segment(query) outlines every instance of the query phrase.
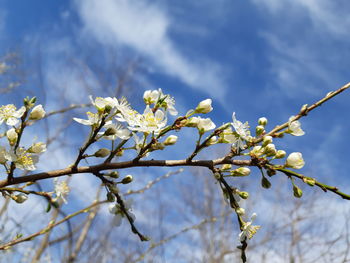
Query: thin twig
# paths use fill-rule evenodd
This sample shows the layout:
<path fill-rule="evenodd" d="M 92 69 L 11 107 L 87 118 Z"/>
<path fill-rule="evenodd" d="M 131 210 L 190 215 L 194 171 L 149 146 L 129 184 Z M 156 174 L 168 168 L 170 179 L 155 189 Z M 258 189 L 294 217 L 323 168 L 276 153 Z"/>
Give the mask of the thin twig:
<path fill-rule="evenodd" d="M 92 204 L 67 216 L 60 220 L 56 222 L 50 222 L 47 227 L 46 227 L 35 233 L 23 238 L 19 238 L 11 241 L 4 244 L 0 245 L 0 250 L 6 250 L 19 243 L 26 242 L 24 241 L 29 241 L 36 237 L 46 233 L 46 232 L 51 230 L 51 229 L 64 222 L 82 213 L 88 212 L 90 209 L 96 206 L 100 205 L 104 203 L 108 203 L 106 199 L 105 201 L 95 202 Z"/>
<path fill-rule="evenodd" d="M 340 191 L 339 191 L 337 187 L 327 185 L 319 182 L 314 178 L 308 177 L 290 170 L 282 168 L 274 168 L 274 169 L 283 173 L 287 175 L 288 176 L 296 177 L 304 181 L 309 181 L 307 180 L 314 182 L 314 185 L 318 186 L 320 188 L 324 191 L 327 192 L 327 190 L 332 192 L 342 197 L 343 199 L 350 200 L 350 195 L 344 193 Z"/>

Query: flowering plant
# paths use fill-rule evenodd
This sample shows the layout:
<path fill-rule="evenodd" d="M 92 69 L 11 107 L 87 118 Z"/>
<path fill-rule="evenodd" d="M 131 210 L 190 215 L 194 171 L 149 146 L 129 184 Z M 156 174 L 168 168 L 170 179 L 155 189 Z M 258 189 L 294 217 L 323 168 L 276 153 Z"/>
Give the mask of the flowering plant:
<path fill-rule="evenodd" d="M 330 191 L 350 201 L 350 196 L 341 192 L 338 188 L 326 185 L 313 178 L 298 173 L 294 169 L 302 169 L 305 163 L 300 152 L 294 152 L 287 154 L 285 150 L 277 148 L 276 143 L 286 135 L 301 136 L 305 133 L 302 129 L 300 119 L 326 101 L 350 87 L 350 83 L 330 94 L 310 106 L 304 105 L 298 114 L 290 117 L 288 121 L 268 131 L 268 118 L 260 117 L 253 133 L 248 123 L 237 120 L 235 113 L 231 114 L 233 120 L 218 126 L 209 118 L 203 118 L 201 114 L 207 114 L 213 110 L 211 98 L 200 101 L 197 107 L 179 116 L 175 106 L 175 99 L 161 90 L 149 90 L 144 93 L 143 99 L 146 105 L 143 114 L 134 109 L 125 98 L 100 97 L 90 98 L 93 108 L 93 112 L 87 112 L 87 119 L 77 117 L 73 119 L 78 123 L 89 127 L 90 132 L 86 141 L 79 150 L 76 158 L 69 167 L 40 173 L 33 173 L 39 160 L 39 156 L 46 151 L 46 144 L 42 142 L 34 142 L 29 147 L 24 145 L 21 140 L 23 133 L 27 127 L 46 117 L 46 113 L 42 105 L 36 105 L 36 98 L 25 98 L 22 106 L 18 109 L 12 104 L 0 106 L 0 124 L 4 125 L 6 131 L 2 134 L 0 150 L 0 163 L 5 169 L 7 177 L 0 181 L 0 190 L 4 196 L 8 196 L 17 203 L 25 203 L 31 193 L 42 196 L 48 201 L 49 207 L 62 205 L 67 202 L 69 188 L 66 182 L 58 181 L 56 177 L 81 173 L 89 173 L 97 177 L 106 189 L 107 202 L 111 203 L 109 211 L 114 215 L 114 226 L 120 225 L 123 218 L 130 224 L 132 231 L 143 241 L 150 240 L 136 228 L 137 219 L 133 213 L 131 201 L 121 194 L 118 185 L 127 185 L 137 180 L 137 176 L 128 175 L 120 179 L 119 170 L 133 167 L 156 166 L 185 166 L 206 167 L 212 174 L 222 191 L 223 197 L 236 215 L 240 229 L 237 234 L 242 261 L 246 262 L 246 250 L 249 239 L 253 238 L 260 226 L 251 225 L 257 216 L 254 212 L 250 221 L 246 219 L 245 209 L 241 206 L 241 199 L 249 199 L 249 192 L 239 189 L 233 183 L 232 178 L 247 177 L 251 175 L 254 168 L 261 172 L 261 186 L 269 189 L 271 185 L 271 177 L 278 173 L 284 174 L 290 179 L 294 196 L 298 198 L 302 197 L 302 191 L 295 181 L 297 179 L 302 183 Z M 190 155 L 181 160 L 156 160 L 148 157 L 155 151 L 159 151 L 177 144 L 180 131 L 185 128 L 195 129 L 198 134 L 198 138 Z M 220 158 L 208 160 L 195 159 L 199 152 L 217 144 L 228 145 L 228 151 Z M 39 192 L 27 189 L 33 182 L 49 178 L 55 178 L 54 192 Z M 19 238 L 0 245 L 0 249 L 6 249 L 18 243 L 28 240 L 28 238 Z M 97 157 L 98 164 L 87 166 L 80 166 L 82 160 L 89 160 Z M 17 168 L 32 173 L 24 176 L 16 176 Z M 117 160 L 126 153 L 133 158 L 127 161 Z M 177 116 L 174 121 L 169 123 L 168 115 Z M 16 188 L 9 188 L 9 186 L 25 184 Z M 54 227 L 58 223 L 54 223 L 49 227 Z M 101 203 L 96 202 L 91 208 Z M 98 148 L 93 150 L 92 144 Z M 110 143 L 110 147 L 104 146 Z"/>

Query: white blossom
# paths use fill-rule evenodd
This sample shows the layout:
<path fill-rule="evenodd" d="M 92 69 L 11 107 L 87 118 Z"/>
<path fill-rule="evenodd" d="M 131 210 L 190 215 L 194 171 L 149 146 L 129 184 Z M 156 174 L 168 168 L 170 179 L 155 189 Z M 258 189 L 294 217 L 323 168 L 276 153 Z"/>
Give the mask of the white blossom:
<path fill-rule="evenodd" d="M 115 124 L 110 121 L 109 121 L 104 125 L 105 131 L 106 132 L 100 132 L 99 135 L 103 135 L 103 139 L 104 138 L 108 140 L 115 140 L 118 138 L 125 140 L 129 139 L 131 137 L 131 133 L 128 129 L 124 128 L 121 124 Z"/>
<path fill-rule="evenodd" d="M 10 161 L 15 163 L 16 168 L 18 168 L 22 170 L 26 170 L 31 171 L 36 169 L 35 165 L 38 161 L 38 156 L 34 155 L 23 148 L 18 148 L 15 154 L 13 153 L 7 153 L 6 158 Z"/>
<path fill-rule="evenodd" d="M 237 137 L 236 140 L 233 144 L 233 146 L 239 148 L 243 150 L 245 147 L 245 141 L 247 141 L 251 138 L 250 134 L 248 122 L 244 123 L 244 124 L 236 119 L 235 114 L 235 112 L 233 112 L 232 118 L 233 120 L 232 125 L 238 135 L 238 139 Z"/>
<path fill-rule="evenodd" d="M 200 113 L 205 114 L 211 112 L 213 109 L 211 103 L 212 105 L 212 101 L 211 99 L 207 99 L 202 101 L 198 104 L 198 105 L 195 110 L 196 113 Z"/>
<path fill-rule="evenodd" d="M 127 216 L 123 213 L 123 212 L 119 204 L 111 204 L 109 207 L 109 212 L 112 214 L 114 214 L 113 225 L 113 226 L 117 226 L 116 227 L 121 225 L 123 217 Z M 124 206 L 126 211 L 133 221 L 135 221 L 135 217 L 133 213 L 131 211 L 130 213 L 132 202 L 134 202 L 130 199 L 126 201 L 124 201 Z"/>
<path fill-rule="evenodd" d="M 200 118 L 199 116 L 200 119 L 198 124 L 197 127 L 199 131 L 204 133 L 205 132 L 209 131 L 213 129 L 215 129 L 216 125 L 214 124 L 210 118 Z"/>
<path fill-rule="evenodd" d="M 206 132 L 215 128 L 216 126 L 211 120 L 210 118 L 193 117 L 189 119 L 186 125 L 186 126 L 191 127 L 197 127 L 200 133 L 202 133 Z"/>
<path fill-rule="evenodd" d="M 46 144 L 42 142 L 36 142 L 38 143 L 34 143 L 28 150 L 28 152 L 37 154 L 42 153 L 46 151 Z"/>
<path fill-rule="evenodd" d="M 0 147 L 0 164 L 5 164 L 8 160 L 8 154 L 5 147 L 1 146 Z"/>
<path fill-rule="evenodd" d="M 1 106 L 0 109 L 0 124 L 1 124 L 5 121 L 7 125 L 12 126 L 16 125 L 19 121 L 18 119 L 22 117 L 22 116 L 26 110 L 24 106 L 17 110 L 16 109 L 15 105 L 11 104 L 7 104 L 9 105 Z"/>
<path fill-rule="evenodd" d="M 88 119 L 87 120 L 78 118 L 74 118 L 72 119 L 79 123 L 84 125 L 93 126 L 97 126 L 101 121 L 101 120 L 99 115 L 95 113 L 87 112 Z"/>
<path fill-rule="evenodd" d="M 60 183 L 56 177 L 54 180 L 54 192 L 56 196 L 56 201 L 60 201 L 61 200 L 65 203 L 67 203 L 66 197 L 68 194 L 70 190 L 68 186 L 66 181 L 60 181 Z"/>
<path fill-rule="evenodd" d="M 219 143 L 231 143 L 231 144 L 235 142 L 236 142 L 237 139 L 235 135 L 234 135 L 231 127 L 228 127 L 219 134 Z"/>
<path fill-rule="evenodd" d="M 305 133 L 301 128 L 301 124 L 298 120 L 294 121 L 292 121 L 295 117 L 296 116 L 292 116 L 289 118 L 288 127 L 288 132 L 293 135 L 296 136 L 301 136 L 305 134 Z"/>
<path fill-rule="evenodd" d="M 164 144 L 164 145 L 168 146 L 166 145 L 173 145 L 177 142 L 178 138 L 179 137 L 175 135 L 171 135 L 169 136 L 165 139 Z"/>
<path fill-rule="evenodd" d="M 42 105 L 40 104 L 36 106 L 32 109 L 32 110 L 29 116 L 29 119 L 34 120 L 39 120 L 43 118 L 44 118 L 44 117 L 46 113 Z"/>
<path fill-rule="evenodd" d="M 119 103 L 118 102 L 116 98 L 106 97 L 107 98 L 97 97 L 96 96 L 95 101 L 92 96 L 89 96 L 91 102 L 96 109 L 101 112 L 105 110 L 107 106 L 111 108 L 116 108 Z"/>
<path fill-rule="evenodd" d="M 13 146 L 16 142 L 18 138 L 18 135 L 15 129 L 13 128 L 9 129 L 6 133 L 6 136 L 10 144 L 11 145 Z"/>
<path fill-rule="evenodd" d="M 286 166 L 289 167 L 296 169 L 301 169 L 305 164 L 304 159 L 303 161 L 302 154 L 299 152 L 292 152 L 287 158 L 286 162 Z"/>
<path fill-rule="evenodd" d="M 251 221 L 249 222 L 245 222 L 243 225 L 243 229 L 241 233 L 239 235 L 239 239 L 242 243 L 246 238 L 250 239 L 252 238 L 255 233 L 256 235 L 257 230 L 261 227 L 260 226 L 256 226 L 252 225 L 252 224 L 256 217 L 256 213 L 253 213 L 251 217 Z"/>
<path fill-rule="evenodd" d="M 138 117 L 136 122 L 132 123 L 133 125 L 130 126 L 129 129 L 135 131 L 146 133 L 153 133 L 158 134 L 162 128 L 164 128 L 167 122 L 167 119 L 165 114 L 162 110 L 158 109 L 154 114 L 153 112 L 148 105 L 147 105 L 145 110 L 143 114 Z"/>
<path fill-rule="evenodd" d="M 158 100 L 160 96 L 160 94 L 158 90 L 148 90 L 144 92 L 143 98 L 146 104 L 155 104 Z"/>

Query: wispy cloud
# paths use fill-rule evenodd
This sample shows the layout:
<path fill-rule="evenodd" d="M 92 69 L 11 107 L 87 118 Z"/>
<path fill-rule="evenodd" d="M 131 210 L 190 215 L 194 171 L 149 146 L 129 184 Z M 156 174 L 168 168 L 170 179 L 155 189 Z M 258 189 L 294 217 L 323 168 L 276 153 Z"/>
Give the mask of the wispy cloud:
<path fill-rule="evenodd" d="M 171 20 L 166 12 L 154 3 L 144 0 L 140 1 L 110 0 L 88 0 L 84 1 L 76 0 L 77 7 L 85 28 L 85 32 L 91 33 L 95 37 L 103 44 L 114 46 L 118 44 L 122 46 L 130 48 L 146 57 L 156 66 L 159 71 L 180 79 L 183 82 L 193 88 L 200 89 L 205 92 L 216 98 L 223 98 L 226 86 L 220 75 L 220 69 L 219 65 L 203 58 L 197 59 L 186 56 L 179 51 L 178 44 L 169 35 L 169 29 L 171 26 Z"/>
<path fill-rule="evenodd" d="M 348 33 L 350 26 L 350 19 L 346 14 L 346 2 L 342 0 L 340 4 L 329 0 L 322 0 L 318 1 L 312 0 L 305 1 L 299 0 L 286 0 L 282 1 L 270 0 L 266 1 L 256 0 L 251 1 L 263 12 L 266 24 L 261 30 L 261 34 L 271 48 L 267 53 L 271 64 L 270 70 L 277 84 L 284 92 L 287 96 L 299 96 L 300 92 L 311 95 L 316 95 L 325 89 L 339 85 L 346 80 L 347 74 L 341 68 L 345 68 L 349 66 L 349 55 L 346 44 L 349 40 L 345 37 Z M 266 17 L 266 10 L 268 14 Z"/>

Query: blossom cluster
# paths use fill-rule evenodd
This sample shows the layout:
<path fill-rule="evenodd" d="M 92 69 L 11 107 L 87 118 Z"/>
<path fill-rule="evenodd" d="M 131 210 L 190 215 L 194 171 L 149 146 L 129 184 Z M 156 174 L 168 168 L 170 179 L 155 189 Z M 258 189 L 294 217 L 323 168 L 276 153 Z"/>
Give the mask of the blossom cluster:
<path fill-rule="evenodd" d="M 91 157 L 108 158 L 121 156 L 126 149 L 133 149 L 137 151 L 139 158 L 143 158 L 153 151 L 162 150 L 167 146 L 176 144 L 178 137 L 174 135 L 170 135 L 162 141 L 161 140 L 168 132 L 180 130 L 185 127 L 196 128 L 199 136 L 194 154 L 189 158 L 191 159 L 203 148 L 216 144 L 229 144 L 234 156 L 248 156 L 258 164 L 262 173 L 262 187 L 269 188 L 271 184 L 264 174 L 263 169 L 267 171 L 268 177 L 276 173 L 275 168 L 287 168 L 300 169 L 305 165 L 301 153 L 295 152 L 288 155 L 281 149 L 277 149 L 273 141 L 274 137 L 281 137 L 285 134 L 300 136 L 304 134 L 300 123 L 295 116 L 291 116 L 288 122 L 288 127 L 278 134 L 270 134 L 264 130 L 269 121 L 264 117 L 260 118 L 256 127 L 254 136 L 248 123 L 237 120 L 235 111 L 232 115 L 232 121 L 218 127 L 210 118 L 204 118 L 199 115 L 210 113 L 213 109 L 211 99 L 206 99 L 200 102 L 195 109 L 191 109 L 184 115 L 176 118 L 175 122 L 168 124 L 168 115 L 177 116 L 178 112 L 175 107 L 175 99 L 159 90 L 145 90 L 143 97 L 145 104 L 143 114 L 132 108 L 128 101 L 124 98 L 119 99 L 110 97 L 104 98 L 98 97 L 94 99 L 90 97 L 92 103 L 96 110 L 96 113 L 88 112 L 87 119 L 73 118 L 77 122 L 89 126 L 97 135 L 95 141 L 103 139 L 114 141 L 118 139 L 122 141 L 121 146 L 133 138 L 132 148 L 112 145 L 111 149 L 101 148 L 93 154 L 85 156 Z M 241 242 L 251 238 L 259 228 L 259 226 L 253 226 L 252 222 L 256 216 L 255 212 L 248 222 L 244 222 L 245 210 L 239 206 L 240 199 L 247 199 L 249 194 L 234 187 L 232 194 L 236 203 L 236 212 L 241 219 L 241 231 L 239 238 Z M 250 167 L 243 167 L 233 168 L 231 164 L 224 164 L 215 176 L 219 181 L 222 176 L 227 177 L 248 176 L 251 172 Z M 127 200 L 124 211 L 118 203 L 110 206 L 110 212 L 115 215 L 115 225 L 120 225 L 122 219 L 131 208 L 131 204 Z M 287 157 L 283 164 L 273 164 L 274 160 Z M 204 139 L 203 134 L 211 131 L 213 132 Z M 126 183 L 125 178 L 119 183 Z M 116 201 L 113 197 L 111 201 Z"/>
<path fill-rule="evenodd" d="M 293 152 L 288 155 L 283 149 L 277 149 L 273 141 L 287 134 L 300 137 L 304 134 L 297 116 L 291 116 L 285 126 L 276 133 L 265 131 L 268 121 L 264 116 L 258 119 L 255 129 L 255 133 L 251 131 L 249 123 L 239 121 L 233 111 L 232 121 L 217 126 L 210 118 L 202 116 L 213 111 L 212 99 L 206 99 L 198 103 L 195 108 L 180 116 L 175 106 L 175 99 L 160 89 L 145 91 L 143 95 L 145 107 L 142 112 L 135 110 L 125 98 L 118 99 L 114 97 L 90 97 L 94 110 L 86 113 L 87 118 L 72 118 L 77 122 L 90 128 L 90 134 L 85 144 L 80 150 L 77 159 L 71 168 L 76 169 L 81 160 L 92 157 L 105 158 L 104 163 L 108 163 L 124 154 L 128 150 L 136 150 L 135 163 L 142 158 L 147 157 L 152 151 L 161 150 L 177 143 L 178 137 L 170 132 L 178 132 L 184 128 L 193 128 L 197 130 L 198 136 L 192 155 L 186 158 L 186 164 L 190 164 L 200 150 L 216 144 L 227 144 L 230 150 L 220 167 L 211 167 L 214 176 L 222 188 L 225 197 L 238 215 L 241 229 L 239 240 L 245 242 L 252 237 L 260 227 L 251 225 L 257 214 L 253 213 L 250 221 L 245 220 L 246 215 L 244 208 L 240 207 L 240 200 L 249 198 L 249 193 L 223 183 L 224 178 L 248 176 L 252 173 L 248 166 L 255 166 L 261 171 L 262 177 L 261 183 L 263 188 L 269 188 L 271 184 L 264 172 L 270 177 L 274 175 L 278 169 L 301 169 L 305 163 L 301 153 Z M 5 125 L 5 131 L 0 138 L 6 138 L 6 143 L 0 144 L 0 162 L 5 168 L 10 178 L 16 168 L 29 171 L 35 170 L 40 154 L 46 151 L 46 145 L 41 142 L 34 142 L 28 147 L 22 146 L 20 140 L 26 127 L 45 117 L 45 111 L 42 105 L 35 105 L 36 99 L 25 98 L 23 107 L 18 108 L 12 104 L 5 105 L 0 107 L 0 125 Z M 131 200 L 124 201 L 120 194 L 117 184 L 129 184 L 134 180 L 130 174 L 118 181 L 119 176 L 118 172 L 114 171 L 107 174 L 98 173 L 94 174 L 101 178 L 108 190 L 107 200 L 114 203 L 110 206 L 110 212 L 115 215 L 114 225 L 120 225 L 122 218 L 127 218 L 131 224 L 136 220 L 131 211 Z M 55 179 L 55 185 L 53 202 L 61 201 L 65 203 L 69 190 L 68 184 L 64 181 L 59 182 Z M 252 163 L 237 167 L 233 166 L 233 157 L 242 156 L 249 159 Z M 90 145 L 104 140 L 104 147 L 100 147 L 92 153 L 88 153 Z M 25 194 L 21 193 L 11 197 L 17 202 L 21 203 L 28 199 Z M 300 197 L 302 193 L 292 180 L 294 196 Z M 111 141 L 110 147 L 105 147 L 107 141 Z M 171 116 L 175 119 L 169 123 Z M 106 180 L 104 176 L 111 178 Z M 207 133 L 207 137 L 202 136 Z"/>
<path fill-rule="evenodd" d="M 7 139 L 7 147 L 3 142 L 0 146 L 0 164 L 3 165 L 8 173 L 13 173 L 13 168 L 11 168 L 11 164 L 13 164 L 15 168 L 31 171 L 36 169 L 36 164 L 38 161 L 40 154 L 46 151 L 46 147 L 45 143 L 39 142 L 33 142 L 31 146 L 27 147 L 20 146 L 20 140 L 25 128 L 30 122 L 34 122 L 45 117 L 45 111 L 41 104 L 35 106 L 35 98 L 30 99 L 26 98 L 24 101 L 24 105 L 18 109 L 14 104 L 8 104 L 0 107 L 0 125 L 5 123 L 5 132 L 0 136 Z"/>

